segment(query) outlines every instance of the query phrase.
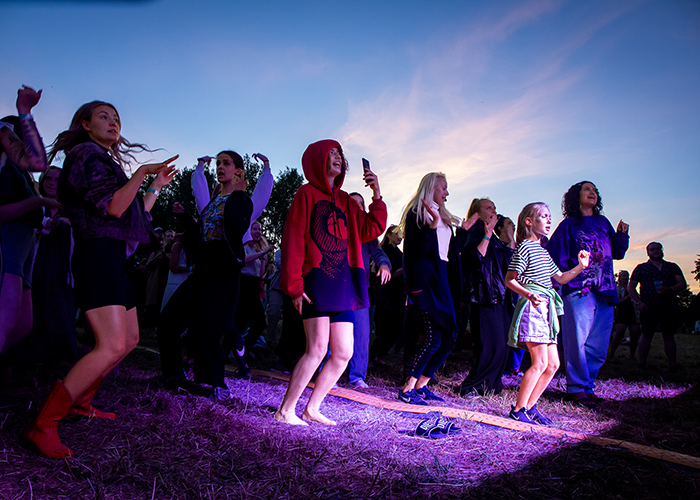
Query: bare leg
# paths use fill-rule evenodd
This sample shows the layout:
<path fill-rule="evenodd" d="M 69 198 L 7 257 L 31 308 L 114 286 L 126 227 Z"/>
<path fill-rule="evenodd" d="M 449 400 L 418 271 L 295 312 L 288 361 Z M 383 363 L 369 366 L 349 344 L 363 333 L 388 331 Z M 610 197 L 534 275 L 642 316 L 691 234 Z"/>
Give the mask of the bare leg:
<path fill-rule="evenodd" d="M 95 335 L 96 341 L 95 349 L 83 357 L 77 362 L 66 376 L 63 383 L 74 401 L 84 393 L 100 376 L 104 377 L 111 372 L 124 357 L 134 348 L 138 341 L 138 325 L 135 307 L 126 312 L 125 307 L 113 305 L 93 309 L 86 312 L 86 316 Z"/>
<path fill-rule="evenodd" d="M 302 417 L 302 419 L 328 425 L 336 425 L 335 421 L 329 419 L 320 413 L 320 404 L 332 387 L 338 380 L 347 366 L 353 352 L 353 323 L 345 322 L 330 323 L 330 344 L 331 354 L 317 378 L 315 386 Z"/>
<path fill-rule="evenodd" d="M 307 339 L 305 352 L 295 366 L 286 392 L 283 401 L 274 417 L 278 421 L 295 425 L 308 425 L 296 415 L 295 411 L 298 400 L 311 378 L 323 359 L 327 351 L 330 333 L 330 319 L 326 317 L 304 319 L 304 327 Z"/>
<path fill-rule="evenodd" d="M 422 374 L 417 381 L 415 385 L 416 390 L 417 389 L 421 389 L 427 385 L 430 380 L 430 378 L 426 377 Z"/>
<path fill-rule="evenodd" d="M 405 393 L 411 390 L 415 389 L 418 379 L 412 376 L 410 376 L 407 380 L 402 391 L 403 392 Z"/>
<path fill-rule="evenodd" d="M 537 402 L 550 383 L 553 377 L 559 368 L 560 364 L 557 347 L 557 344 L 547 344 L 543 347 L 546 347 L 547 365 L 545 370 L 537 381 L 527 402 L 527 407 L 532 408 Z"/>
<path fill-rule="evenodd" d="M 522 378 L 515 405 L 515 410 L 518 411 L 527 405 L 532 396 L 535 389 L 542 375 L 548 367 L 548 344 L 538 344 L 528 342 L 527 345 L 532 360 L 530 368 L 526 371 Z"/>

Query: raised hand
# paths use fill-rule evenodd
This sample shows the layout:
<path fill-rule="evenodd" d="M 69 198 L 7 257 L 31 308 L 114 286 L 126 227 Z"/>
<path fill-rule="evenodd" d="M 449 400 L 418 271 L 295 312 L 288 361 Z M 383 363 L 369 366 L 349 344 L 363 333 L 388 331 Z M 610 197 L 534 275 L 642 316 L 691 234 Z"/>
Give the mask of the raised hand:
<path fill-rule="evenodd" d="M 176 169 L 175 165 L 169 165 L 174 161 L 179 158 L 179 154 L 174 156 L 160 163 L 148 164 L 143 165 L 139 168 L 144 170 L 145 175 L 153 174 L 158 174 L 165 169 L 167 173 L 172 172 Z"/>
<path fill-rule="evenodd" d="M 172 212 L 175 214 L 182 214 L 186 211 L 185 210 L 183 206 L 180 202 L 174 202 L 172 206 Z"/>
<path fill-rule="evenodd" d="M 424 199 L 420 199 L 424 207 L 428 212 L 431 215 L 432 219 L 430 226 L 431 229 L 436 229 L 439 221 L 439 216 L 430 206 Z"/>
<path fill-rule="evenodd" d="M 213 158 L 214 157 L 208 156 L 204 156 L 197 159 L 198 161 L 198 166 L 200 166 L 209 165 L 211 162 Z"/>
<path fill-rule="evenodd" d="M 36 91 L 32 88 L 23 85 L 18 91 L 18 95 L 16 105 L 19 114 L 25 114 L 30 113 L 32 108 L 39 102 L 41 96 L 42 90 Z"/>
<path fill-rule="evenodd" d="M 589 252 L 585 250 L 581 250 L 578 255 L 578 260 L 584 269 L 589 265 L 590 254 Z"/>
<path fill-rule="evenodd" d="M 158 174 L 154 182 L 155 189 L 160 190 L 172 181 L 174 176 L 178 173 L 174 165 L 161 170 Z"/>
<path fill-rule="evenodd" d="M 473 227 L 476 222 L 479 218 L 479 214 L 478 213 L 474 213 L 473 215 L 468 218 L 464 219 L 461 224 L 461 226 L 464 230 L 468 230 L 472 227 Z"/>
<path fill-rule="evenodd" d="M 617 232 L 628 233 L 629 229 L 629 225 L 622 220 L 620 220 L 617 227 Z"/>
<path fill-rule="evenodd" d="M 256 153 L 252 155 L 253 159 L 258 160 L 256 161 L 261 161 L 265 164 L 269 164 L 269 162 L 268 158 L 264 155 L 260 153 Z"/>
<path fill-rule="evenodd" d="M 381 197 L 379 185 L 377 176 L 370 170 L 365 170 L 363 173 L 363 178 L 365 182 L 365 186 L 370 187 L 373 192 L 373 198 L 378 199 Z"/>
<path fill-rule="evenodd" d="M 498 221 L 497 215 L 495 214 L 491 214 L 489 220 L 485 221 L 486 231 L 486 236 L 490 238 L 493 233 L 496 225 Z"/>

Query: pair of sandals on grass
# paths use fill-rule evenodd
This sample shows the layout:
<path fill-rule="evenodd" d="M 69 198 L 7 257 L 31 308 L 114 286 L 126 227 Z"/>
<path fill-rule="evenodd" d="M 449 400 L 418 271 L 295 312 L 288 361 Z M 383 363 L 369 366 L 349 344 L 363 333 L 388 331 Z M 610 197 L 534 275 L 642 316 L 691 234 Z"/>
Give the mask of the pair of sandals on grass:
<path fill-rule="evenodd" d="M 462 430 L 452 421 L 438 415 L 428 419 L 423 420 L 417 427 L 414 436 L 421 437 L 428 439 L 440 439 L 461 434 Z"/>

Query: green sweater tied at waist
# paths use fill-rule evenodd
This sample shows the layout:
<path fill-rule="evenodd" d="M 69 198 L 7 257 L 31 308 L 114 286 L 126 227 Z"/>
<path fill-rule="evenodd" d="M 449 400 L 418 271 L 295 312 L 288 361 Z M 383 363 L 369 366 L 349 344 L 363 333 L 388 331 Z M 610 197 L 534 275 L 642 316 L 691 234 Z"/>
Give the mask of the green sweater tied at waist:
<path fill-rule="evenodd" d="M 560 329 L 559 326 L 558 316 L 564 314 L 563 303 L 561 298 L 555 290 L 551 288 L 546 288 L 537 284 L 522 284 L 523 287 L 529 291 L 548 298 L 548 313 L 550 332 L 550 343 L 556 343 L 558 334 Z M 518 343 L 518 337 L 522 318 L 528 299 L 521 296 L 516 305 L 508 336 L 508 345 L 514 347 L 525 349 L 527 348 L 526 344 Z"/>

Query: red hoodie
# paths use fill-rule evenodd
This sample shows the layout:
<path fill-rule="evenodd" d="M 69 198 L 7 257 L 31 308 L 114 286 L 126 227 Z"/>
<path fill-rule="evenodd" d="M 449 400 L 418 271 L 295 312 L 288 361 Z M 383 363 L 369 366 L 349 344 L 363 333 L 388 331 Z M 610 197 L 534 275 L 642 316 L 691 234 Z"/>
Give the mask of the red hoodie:
<path fill-rule="evenodd" d="M 340 144 L 333 140 L 322 140 L 308 146 L 302 158 L 302 166 L 308 183 L 300 187 L 292 203 L 284 226 L 282 248 L 281 289 L 293 299 L 305 292 L 313 304 L 304 304 L 305 310 L 326 311 L 340 311 L 355 310 L 369 307 L 365 273 L 361 250 L 361 243 L 376 239 L 386 228 L 387 210 L 382 199 L 370 203 L 368 213 L 364 212 L 348 194 L 340 189 L 346 174 L 337 175 L 333 190 L 329 185 L 326 172 L 327 159 L 331 150 L 335 147 L 342 152 Z"/>

